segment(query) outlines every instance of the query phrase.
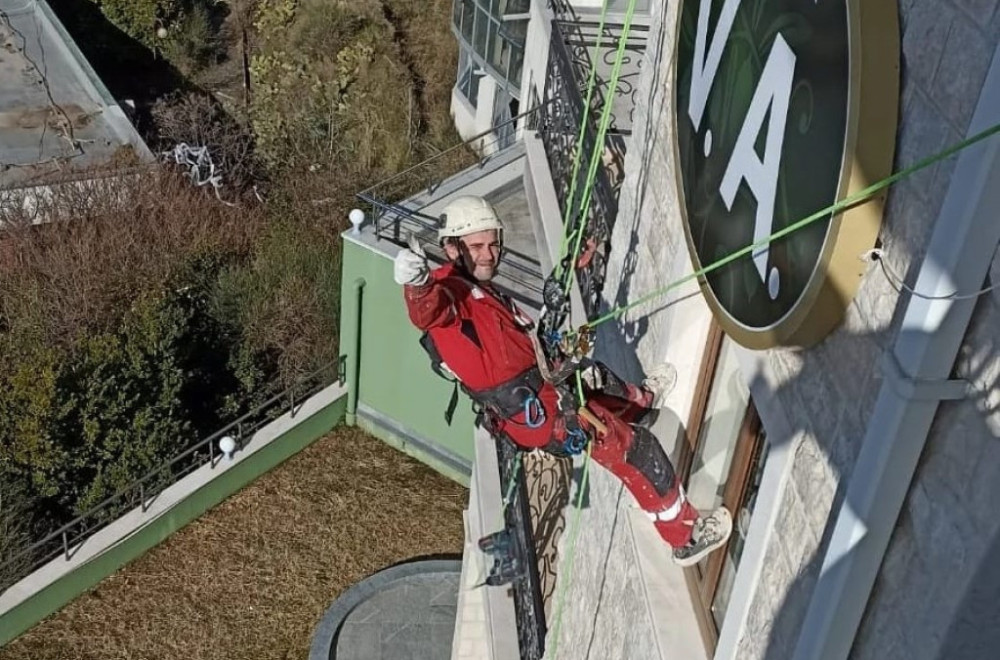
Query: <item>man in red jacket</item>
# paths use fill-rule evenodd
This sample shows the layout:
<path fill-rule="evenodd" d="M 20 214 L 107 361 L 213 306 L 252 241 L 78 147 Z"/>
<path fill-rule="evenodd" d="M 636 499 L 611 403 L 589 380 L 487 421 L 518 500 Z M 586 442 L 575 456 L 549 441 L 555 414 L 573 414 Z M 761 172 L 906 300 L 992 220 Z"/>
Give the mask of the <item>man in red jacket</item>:
<path fill-rule="evenodd" d="M 591 364 L 582 370 L 586 408 L 577 410 L 575 392 L 554 386 L 542 376 L 533 339 L 533 323 L 509 298 L 492 285 L 503 250 L 503 226 L 494 209 L 481 197 L 458 197 L 445 208 L 438 237 L 450 262 L 430 272 L 423 250 L 415 243 L 399 252 L 394 263 L 394 279 L 403 286 L 408 313 L 413 324 L 427 332 L 443 363 L 454 373 L 470 397 L 482 406 L 490 432 L 505 435 L 523 449 L 541 449 L 560 455 L 576 453 L 589 441 L 593 459 L 621 479 L 653 522 L 660 535 L 672 548 L 675 563 L 690 567 L 726 542 L 733 526 L 729 512 L 721 507 L 704 518 L 687 500 L 682 486 L 660 443 L 641 422 L 657 404 L 658 392 L 648 384 L 644 388 L 625 382 L 600 363 Z"/>

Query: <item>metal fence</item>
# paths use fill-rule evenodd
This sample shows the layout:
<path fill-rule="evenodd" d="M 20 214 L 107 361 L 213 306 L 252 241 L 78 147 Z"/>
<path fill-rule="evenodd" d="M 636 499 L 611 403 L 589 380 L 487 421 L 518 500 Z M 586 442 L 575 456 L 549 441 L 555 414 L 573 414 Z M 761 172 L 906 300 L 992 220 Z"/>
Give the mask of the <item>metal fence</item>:
<path fill-rule="evenodd" d="M 540 104 L 527 111 L 515 116 L 495 126 L 398 173 L 387 178 L 356 194 L 357 198 L 368 206 L 377 238 L 400 243 L 404 238 L 401 231 L 402 223 L 409 222 L 427 230 L 437 230 L 438 218 L 421 213 L 406 206 L 405 200 L 423 194 L 434 194 L 445 180 L 470 167 L 485 168 L 490 161 L 498 157 L 509 141 L 509 132 L 516 129 L 520 122 L 530 123 L 532 117 L 543 111 Z"/>
<path fill-rule="evenodd" d="M 26 548 L 0 562 L 0 575 L 8 575 L 9 584 L 0 584 L 2 590 L 60 556 L 69 561 L 83 543 L 125 513 L 138 507 L 145 512 L 159 494 L 184 477 L 206 465 L 217 466 L 224 455 L 218 444 L 225 437 L 231 438 L 236 452 L 240 451 L 256 432 L 275 419 L 299 406 L 307 399 L 336 381 L 343 382 L 338 364 L 334 363 L 316 370 L 260 404 L 247 413 L 205 438 L 189 446 L 170 459 L 160 464 L 121 490 Z"/>

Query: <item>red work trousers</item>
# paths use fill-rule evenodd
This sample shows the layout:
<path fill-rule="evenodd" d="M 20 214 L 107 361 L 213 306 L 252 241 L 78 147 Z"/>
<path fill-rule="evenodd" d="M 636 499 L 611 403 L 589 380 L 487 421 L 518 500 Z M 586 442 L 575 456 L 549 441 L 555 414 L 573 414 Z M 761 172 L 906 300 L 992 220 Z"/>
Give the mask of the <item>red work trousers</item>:
<path fill-rule="evenodd" d="M 648 513 L 661 537 L 672 547 L 683 546 L 690 541 L 694 522 L 700 514 L 688 501 L 673 466 L 659 442 L 648 429 L 636 423 L 647 412 L 651 397 L 649 393 L 606 372 L 604 386 L 601 390 L 583 388 L 587 407 L 607 428 L 602 434 L 586 419 L 577 415 L 569 424 L 576 423 L 592 437 L 591 456 L 597 463 L 617 477 L 633 495 L 641 508 Z M 558 453 L 567 435 L 567 421 L 554 414 L 553 398 L 542 393 L 541 398 L 546 407 L 547 417 L 545 425 L 535 429 L 528 429 L 514 420 L 510 423 L 501 423 L 501 429 L 518 445 L 525 448 L 541 448 Z M 548 437 L 548 443 L 544 445 L 539 441 Z"/>

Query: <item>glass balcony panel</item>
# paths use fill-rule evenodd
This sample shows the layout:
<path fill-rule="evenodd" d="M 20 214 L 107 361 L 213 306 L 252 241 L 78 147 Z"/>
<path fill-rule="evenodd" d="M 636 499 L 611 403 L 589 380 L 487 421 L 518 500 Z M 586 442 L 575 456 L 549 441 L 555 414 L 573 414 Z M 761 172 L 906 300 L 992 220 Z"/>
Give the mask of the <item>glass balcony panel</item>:
<path fill-rule="evenodd" d="M 509 68 L 508 79 L 515 87 L 520 87 L 523 65 L 524 53 L 522 48 L 518 46 L 513 46 L 512 48 L 510 70 Z"/>
<path fill-rule="evenodd" d="M 487 14 L 480 9 L 476 14 L 475 34 L 473 44 L 475 52 L 485 59 L 489 30 L 491 26 L 491 22 Z"/>
<path fill-rule="evenodd" d="M 471 44 L 473 39 L 473 33 L 474 23 L 476 12 L 474 0 L 460 0 L 462 5 L 462 14 L 461 33 L 466 42 Z"/>
<path fill-rule="evenodd" d="M 530 9 L 530 0 L 506 0 L 506 5 L 505 14 L 515 14 L 528 13 Z"/>

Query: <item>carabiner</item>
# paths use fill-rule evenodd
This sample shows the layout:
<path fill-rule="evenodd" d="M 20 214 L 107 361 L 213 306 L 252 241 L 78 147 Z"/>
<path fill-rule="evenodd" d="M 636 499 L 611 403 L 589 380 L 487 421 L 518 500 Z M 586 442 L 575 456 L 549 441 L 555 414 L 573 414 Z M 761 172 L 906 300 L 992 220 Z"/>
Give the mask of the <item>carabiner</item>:
<path fill-rule="evenodd" d="M 525 425 L 529 428 L 535 429 L 541 427 L 545 422 L 545 413 L 541 403 L 535 394 L 533 394 L 525 399 L 524 406 Z"/>
<path fill-rule="evenodd" d="M 588 440 L 588 435 L 581 429 L 576 428 L 568 430 L 566 437 L 563 442 L 563 447 L 567 454 L 572 455 L 577 455 L 582 453 L 586 447 Z"/>

